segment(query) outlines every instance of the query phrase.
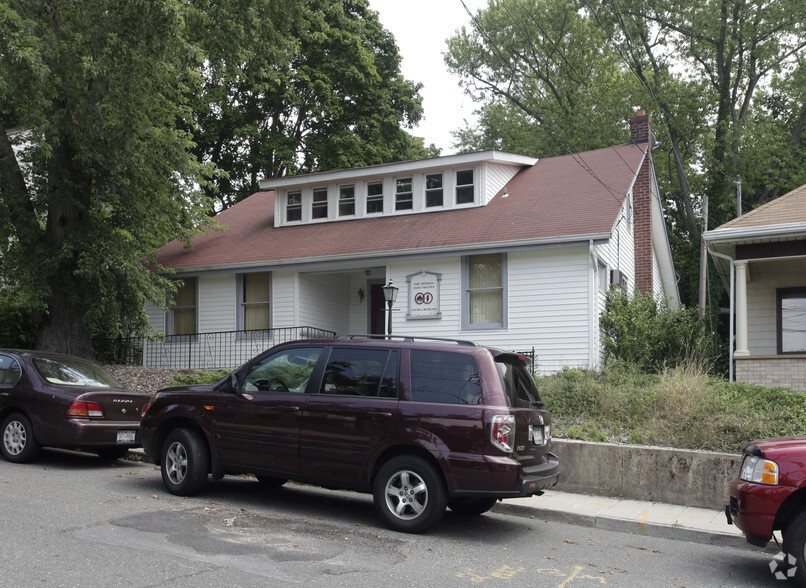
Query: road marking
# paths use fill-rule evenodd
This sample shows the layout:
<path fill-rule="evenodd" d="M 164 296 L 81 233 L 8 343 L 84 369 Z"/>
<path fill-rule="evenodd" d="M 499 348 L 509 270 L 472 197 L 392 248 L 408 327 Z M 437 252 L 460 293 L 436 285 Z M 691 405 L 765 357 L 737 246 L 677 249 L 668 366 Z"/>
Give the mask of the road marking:
<path fill-rule="evenodd" d="M 554 576 L 561 580 L 556 588 L 565 588 L 573 582 L 575 585 L 581 583 L 577 581 L 591 580 L 600 584 L 608 584 L 604 577 L 581 573 L 586 569 L 586 567 L 576 565 L 569 574 L 569 572 L 554 568 L 539 568 L 534 571 L 542 575 Z M 526 571 L 526 568 L 520 567 L 515 568 L 508 566 L 503 566 L 487 575 L 481 575 L 471 568 L 457 574 L 457 578 L 465 578 L 474 583 L 480 583 L 494 579 L 501 579 L 510 580 L 519 574 Z"/>

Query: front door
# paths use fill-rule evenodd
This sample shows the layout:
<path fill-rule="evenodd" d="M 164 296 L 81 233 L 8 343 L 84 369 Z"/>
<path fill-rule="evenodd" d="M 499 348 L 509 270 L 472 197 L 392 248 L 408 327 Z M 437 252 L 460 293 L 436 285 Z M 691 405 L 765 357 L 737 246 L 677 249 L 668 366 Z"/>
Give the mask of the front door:
<path fill-rule="evenodd" d="M 383 290 L 383 282 L 370 283 L 370 334 L 386 335 L 386 308 Z"/>

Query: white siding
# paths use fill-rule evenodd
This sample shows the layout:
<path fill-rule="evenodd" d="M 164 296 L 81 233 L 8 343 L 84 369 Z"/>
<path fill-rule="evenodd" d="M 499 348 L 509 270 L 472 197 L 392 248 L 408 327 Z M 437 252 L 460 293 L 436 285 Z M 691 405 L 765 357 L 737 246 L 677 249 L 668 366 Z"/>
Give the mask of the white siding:
<path fill-rule="evenodd" d="M 349 277 L 345 274 L 327 273 L 329 274 L 301 274 L 298 279 L 299 289 L 299 325 L 293 326 L 309 326 L 334 331 L 339 334 L 345 334 L 349 328 Z"/>
<path fill-rule="evenodd" d="M 297 289 L 297 273 L 293 271 L 276 271 L 272 273 L 272 291 L 271 296 L 272 318 L 272 328 L 282 328 L 298 326 L 302 324 L 297 319 L 297 302 L 298 298 Z"/>
<path fill-rule="evenodd" d="M 165 333 L 166 312 L 161 308 L 152 302 L 146 302 L 145 309 L 148 318 L 151 330 L 156 333 Z"/>
<path fill-rule="evenodd" d="M 197 324 L 199 333 L 208 333 L 224 331 L 233 331 L 237 329 L 236 320 L 237 305 L 236 300 L 236 279 L 235 274 L 215 274 L 208 276 L 199 276 L 198 281 L 198 293 Z"/>
<path fill-rule="evenodd" d="M 750 263 L 747 287 L 748 313 L 748 330 L 749 350 L 751 355 L 777 355 L 777 288 L 800 287 L 806 286 L 806 264 L 802 261 L 782 260 L 780 261 L 754 261 Z"/>
<path fill-rule="evenodd" d="M 481 181 L 484 188 L 482 197 L 485 204 L 491 201 L 498 191 L 506 185 L 509 180 L 517 174 L 520 168 L 490 164 L 486 164 L 483 168 Z"/>

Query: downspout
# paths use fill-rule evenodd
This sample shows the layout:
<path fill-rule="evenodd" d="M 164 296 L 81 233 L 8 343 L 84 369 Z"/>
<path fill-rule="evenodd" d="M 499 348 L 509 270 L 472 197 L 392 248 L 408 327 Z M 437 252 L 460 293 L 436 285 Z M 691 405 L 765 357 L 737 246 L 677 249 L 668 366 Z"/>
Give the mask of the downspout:
<path fill-rule="evenodd" d="M 593 369 L 598 369 L 598 342 L 597 333 L 598 329 L 596 295 L 596 273 L 598 270 L 598 260 L 595 255 L 593 239 L 589 239 L 589 254 L 592 267 L 589 282 L 589 301 L 590 309 L 589 332 L 590 343 L 589 348 L 589 366 Z"/>
<path fill-rule="evenodd" d="M 730 286 L 729 325 L 729 382 L 734 382 L 734 357 L 735 335 L 734 330 L 735 326 L 734 321 L 735 276 L 734 259 L 729 256 L 709 249 L 710 253 L 714 256 L 728 261 L 730 265 Z"/>

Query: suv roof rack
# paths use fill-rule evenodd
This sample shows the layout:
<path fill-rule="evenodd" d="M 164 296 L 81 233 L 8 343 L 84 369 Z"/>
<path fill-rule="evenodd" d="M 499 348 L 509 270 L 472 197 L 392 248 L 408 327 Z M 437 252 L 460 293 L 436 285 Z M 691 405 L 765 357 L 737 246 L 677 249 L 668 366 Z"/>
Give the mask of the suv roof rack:
<path fill-rule="evenodd" d="M 344 334 L 336 338 L 339 339 L 349 339 L 349 340 L 362 338 L 384 340 L 388 340 L 393 339 L 405 342 L 426 341 L 433 341 L 454 343 L 465 346 L 480 346 L 475 341 L 458 339 L 422 336 L 400 335 L 363 334 Z"/>

